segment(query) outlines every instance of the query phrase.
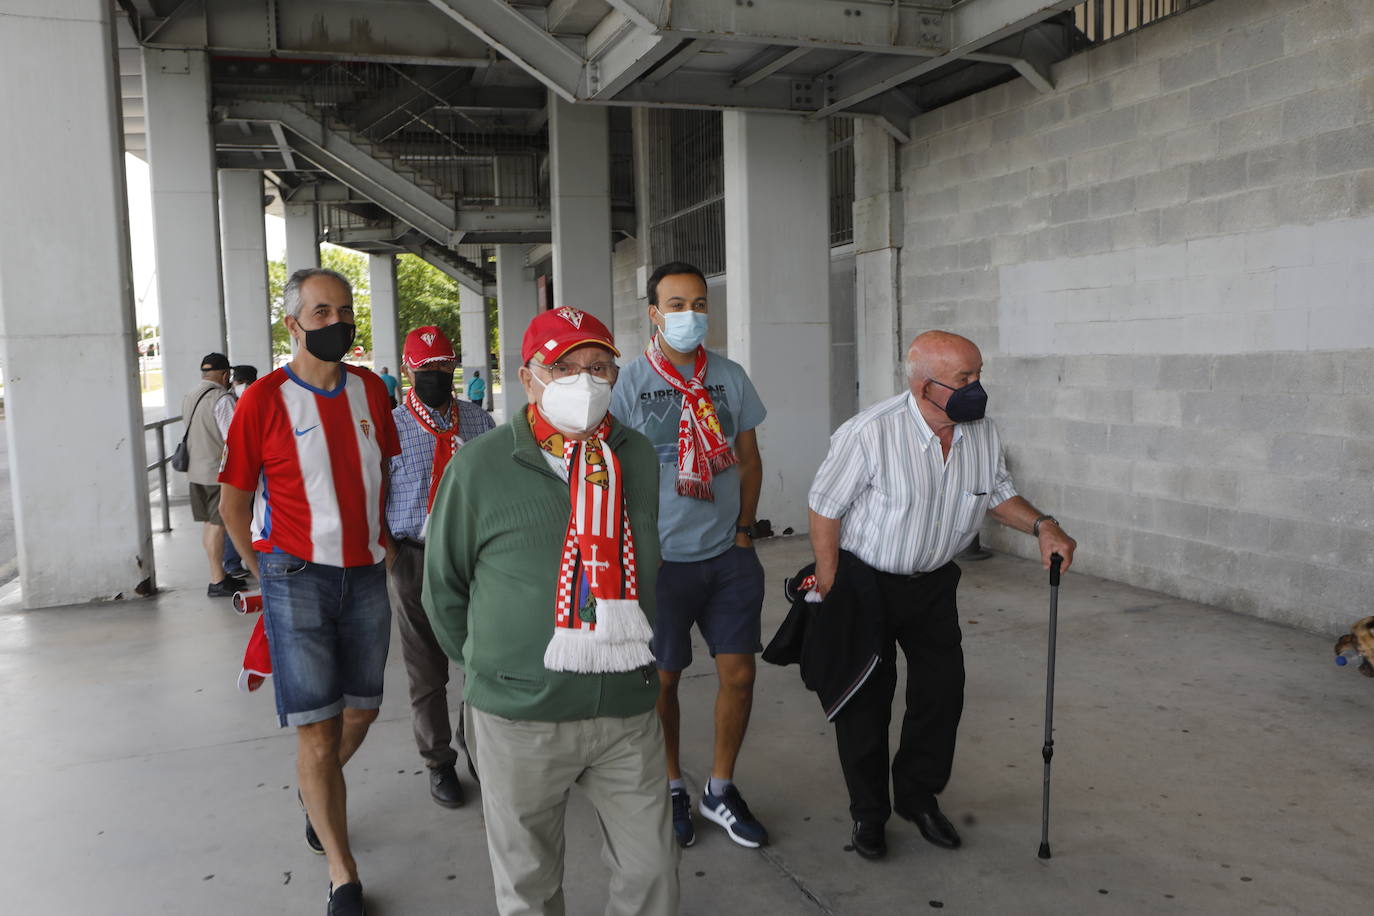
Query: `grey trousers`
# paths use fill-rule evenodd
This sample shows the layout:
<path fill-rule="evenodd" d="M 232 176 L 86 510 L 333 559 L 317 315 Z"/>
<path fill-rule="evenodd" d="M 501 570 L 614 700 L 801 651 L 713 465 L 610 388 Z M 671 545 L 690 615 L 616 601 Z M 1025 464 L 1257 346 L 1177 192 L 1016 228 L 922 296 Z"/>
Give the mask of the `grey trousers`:
<path fill-rule="evenodd" d="M 424 552 L 421 545 L 408 541 L 396 541 L 396 558 L 387 576 L 388 593 L 401 636 L 402 652 L 407 674 L 414 735 L 418 749 L 427 766 L 431 768 L 456 765 L 457 753 L 452 745 L 447 690 L 450 677 L 450 661 L 437 642 L 421 601 L 424 566 Z"/>
<path fill-rule="evenodd" d="M 563 882 L 565 850 L 564 818 L 571 787 L 578 784 L 595 808 L 603 839 L 603 859 L 611 871 L 606 916 L 675 916 L 679 905 L 678 849 L 672 835 L 670 799 L 664 783 L 666 762 L 661 729 L 656 711 L 626 718 L 602 717 L 562 722 L 513 721 L 467 707 L 468 732 L 482 778 L 482 801 L 498 911 L 501 916 L 564 916 Z"/>

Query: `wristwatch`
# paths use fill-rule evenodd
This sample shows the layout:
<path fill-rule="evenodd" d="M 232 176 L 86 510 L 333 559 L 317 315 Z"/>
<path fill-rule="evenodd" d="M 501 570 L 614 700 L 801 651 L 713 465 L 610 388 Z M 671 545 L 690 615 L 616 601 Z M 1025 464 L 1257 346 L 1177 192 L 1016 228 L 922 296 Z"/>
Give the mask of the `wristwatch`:
<path fill-rule="evenodd" d="M 754 524 L 746 525 L 737 524 L 735 527 L 735 531 L 737 535 L 743 533 L 752 539 L 756 539 L 756 529 Z"/>
<path fill-rule="evenodd" d="M 1052 522 L 1058 524 L 1057 519 L 1050 515 L 1046 514 L 1042 514 L 1034 521 L 1032 531 L 1033 536 L 1038 537 L 1041 524 L 1046 521 Z"/>

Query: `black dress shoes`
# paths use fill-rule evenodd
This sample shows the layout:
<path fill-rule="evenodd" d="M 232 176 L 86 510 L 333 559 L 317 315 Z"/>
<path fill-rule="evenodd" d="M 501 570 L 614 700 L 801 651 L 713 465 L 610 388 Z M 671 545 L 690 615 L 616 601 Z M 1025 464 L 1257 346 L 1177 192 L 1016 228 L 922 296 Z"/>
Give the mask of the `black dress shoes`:
<path fill-rule="evenodd" d="M 863 858 L 873 860 L 879 859 L 885 856 L 887 852 L 884 823 L 878 822 L 866 822 L 856 821 L 853 826 L 852 833 L 852 844 L 855 851 Z"/>
<path fill-rule="evenodd" d="M 948 849 L 955 849 L 961 847 L 961 839 L 951 822 L 943 815 L 933 798 L 927 806 L 915 810 L 900 806 L 894 806 L 894 811 L 903 818 L 914 823 L 924 838 L 934 845 Z"/>
<path fill-rule="evenodd" d="M 453 765 L 439 767 L 431 768 L 429 772 L 431 796 L 436 803 L 447 808 L 459 808 L 465 803 L 465 795 Z"/>

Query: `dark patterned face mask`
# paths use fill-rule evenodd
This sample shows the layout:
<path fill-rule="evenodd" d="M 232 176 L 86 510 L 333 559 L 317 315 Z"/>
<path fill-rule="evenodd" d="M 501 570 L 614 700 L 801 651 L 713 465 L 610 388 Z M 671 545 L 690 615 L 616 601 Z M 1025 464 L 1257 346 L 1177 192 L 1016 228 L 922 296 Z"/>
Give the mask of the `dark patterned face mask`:
<path fill-rule="evenodd" d="M 985 413 L 988 397 L 980 382 L 976 380 L 960 388 L 955 388 L 930 378 L 932 383 L 948 389 L 952 392 L 943 408 L 949 418 L 956 422 L 968 422 L 982 419 Z"/>

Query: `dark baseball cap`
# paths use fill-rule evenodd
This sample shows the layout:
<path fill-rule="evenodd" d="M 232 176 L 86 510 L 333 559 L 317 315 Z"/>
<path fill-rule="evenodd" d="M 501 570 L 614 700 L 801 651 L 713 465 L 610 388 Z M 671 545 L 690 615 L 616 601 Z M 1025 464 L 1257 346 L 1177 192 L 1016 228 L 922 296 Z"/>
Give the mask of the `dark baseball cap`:
<path fill-rule="evenodd" d="M 216 371 L 227 371 L 231 369 L 231 365 L 225 354 L 214 352 L 203 357 L 201 364 L 201 372 Z"/>

